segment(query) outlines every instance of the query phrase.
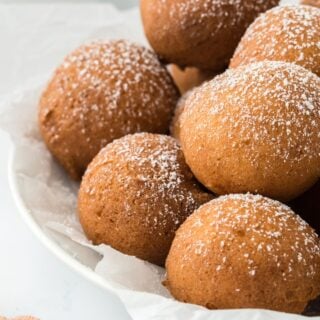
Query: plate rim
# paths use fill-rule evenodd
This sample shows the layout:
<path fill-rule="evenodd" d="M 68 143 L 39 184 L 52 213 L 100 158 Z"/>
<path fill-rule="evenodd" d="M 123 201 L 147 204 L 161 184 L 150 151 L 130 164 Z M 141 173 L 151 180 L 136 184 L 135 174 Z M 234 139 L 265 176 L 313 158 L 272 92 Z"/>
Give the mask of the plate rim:
<path fill-rule="evenodd" d="M 47 235 L 36 221 L 30 212 L 20 194 L 17 184 L 17 177 L 14 171 L 15 156 L 17 152 L 17 147 L 13 143 L 9 152 L 8 167 L 8 179 L 12 197 L 18 210 L 19 214 L 30 230 L 38 239 L 43 246 L 64 264 L 68 266 L 69 269 L 75 271 L 87 280 L 101 288 L 106 290 L 118 297 L 117 293 L 111 286 L 107 284 L 103 277 L 96 273 L 89 267 L 76 260 L 69 254 L 55 241 Z"/>

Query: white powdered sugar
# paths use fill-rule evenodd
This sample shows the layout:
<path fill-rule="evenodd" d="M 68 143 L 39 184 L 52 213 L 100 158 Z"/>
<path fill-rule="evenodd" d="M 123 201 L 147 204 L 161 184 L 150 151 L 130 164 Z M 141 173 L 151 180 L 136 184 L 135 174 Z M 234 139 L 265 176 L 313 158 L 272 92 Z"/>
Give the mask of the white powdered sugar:
<path fill-rule="evenodd" d="M 247 26 L 257 14 L 265 11 L 279 2 L 275 0 L 270 1 L 266 0 L 247 1 L 239 0 L 205 0 L 183 1 L 176 1 L 172 2 L 168 0 L 161 0 L 155 2 L 158 7 L 157 10 L 160 13 L 170 8 L 169 13 L 170 17 L 173 18 L 178 19 L 181 28 L 190 31 L 190 26 L 195 25 L 205 25 L 213 18 L 217 20 L 217 25 L 212 30 L 212 34 L 218 34 L 221 30 L 242 25 L 247 18 Z M 228 21 L 228 26 L 227 28 L 223 21 Z M 193 35 L 191 30 L 191 35 L 198 36 L 195 32 Z"/>
<path fill-rule="evenodd" d="M 229 143 L 221 148 L 229 147 L 235 150 L 239 148 L 239 143 L 245 143 L 241 149 L 247 160 L 254 166 L 259 166 L 261 152 L 260 147 L 264 145 L 265 150 L 271 150 L 268 158 L 264 157 L 264 166 L 272 168 L 275 161 L 287 164 L 289 169 L 294 165 L 303 161 L 312 161 L 320 158 L 320 79 L 314 74 L 297 65 L 280 62 L 260 62 L 235 69 L 231 69 L 200 87 L 192 92 L 186 102 L 188 106 L 183 113 L 181 118 L 182 124 L 182 131 L 185 120 L 190 125 L 192 119 L 202 119 L 194 122 L 195 131 L 207 134 L 212 141 L 219 141 L 222 137 Z M 197 136 L 188 135 L 188 148 L 202 149 Z M 211 127 L 214 120 L 214 128 Z"/>
<path fill-rule="evenodd" d="M 231 62 L 231 67 L 264 60 L 272 60 L 293 62 L 313 71 L 319 75 L 320 71 L 319 67 L 320 63 L 320 10 L 316 8 L 308 6 L 292 6 L 276 7 L 263 14 L 262 13 L 247 30 L 240 43 Z"/>
<path fill-rule="evenodd" d="M 287 206 L 277 201 L 257 195 L 247 194 L 233 194 L 215 199 L 199 208 L 187 221 L 188 229 L 186 226 L 179 234 L 179 243 L 183 246 L 186 240 L 189 246 L 185 250 L 183 262 L 186 266 L 190 261 L 191 257 L 195 255 L 202 255 L 205 263 L 207 256 L 214 255 L 217 264 L 215 272 L 226 272 L 238 267 L 230 262 L 236 257 L 238 266 L 245 265 L 249 276 L 254 277 L 267 266 L 282 275 L 283 281 L 290 281 L 294 272 L 300 277 L 314 278 L 319 267 L 320 257 L 320 243 L 317 234 L 297 215 Z"/>
<path fill-rule="evenodd" d="M 89 166 L 86 174 L 89 178 L 90 183 L 83 184 L 88 194 L 94 197 L 96 193 L 95 186 L 105 185 L 105 190 L 99 191 L 107 194 L 114 184 L 122 186 L 118 193 L 124 193 L 122 200 L 124 204 L 124 213 L 130 215 L 133 206 L 132 199 L 141 199 L 145 218 L 151 228 L 149 232 L 155 232 L 159 223 L 165 224 L 173 222 L 177 226 L 202 203 L 207 201 L 211 198 L 197 183 L 188 167 L 186 166 L 181 149 L 176 140 L 168 136 L 140 133 L 116 140 L 103 149 Z"/>
<path fill-rule="evenodd" d="M 164 123 L 168 123 L 178 96 L 176 89 L 168 72 L 151 50 L 124 40 L 102 42 L 98 41 L 82 46 L 67 56 L 64 62 L 56 71 L 42 101 L 43 117 L 49 117 L 58 107 L 61 121 L 51 122 L 51 136 L 53 140 L 59 139 L 59 134 L 65 130 L 64 125 L 70 121 L 76 122 L 77 126 L 82 128 L 78 133 L 88 140 L 88 148 L 90 148 L 90 129 L 94 125 L 96 131 L 103 130 L 105 136 L 116 138 L 127 133 L 139 132 L 151 128 L 156 132 L 162 132 Z M 107 141 L 101 138 L 101 147 L 105 145 Z"/>

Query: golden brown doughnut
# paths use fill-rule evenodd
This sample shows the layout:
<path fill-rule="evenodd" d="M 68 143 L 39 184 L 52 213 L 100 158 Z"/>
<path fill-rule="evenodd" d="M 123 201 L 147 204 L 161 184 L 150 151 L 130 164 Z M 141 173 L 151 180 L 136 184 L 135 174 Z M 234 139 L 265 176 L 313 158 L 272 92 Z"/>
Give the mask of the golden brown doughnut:
<path fill-rule="evenodd" d="M 40 101 L 39 112 L 39 123 L 42 135 L 49 149 L 73 179 L 80 179 L 87 166 L 94 156 L 108 143 L 127 134 L 144 131 L 159 133 L 167 133 L 173 112 L 179 96 L 177 88 L 168 72 L 152 51 L 138 45 L 122 40 L 117 41 L 97 42 L 82 46 L 67 56 L 63 64 L 57 69 L 42 96 Z"/>
<path fill-rule="evenodd" d="M 248 29 L 242 39 L 230 63 L 230 67 L 233 68 L 246 64 L 266 60 L 291 62 L 302 66 L 320 76 L 320 10 L 310 6 L 301 6 L 289 6 L 277 7 L 259 16 Z"/>
<path fill-rule="evenodd" d="M 228 65 L 234 51 L 241 37 L 251 22 L 257 17 L 259 13 L 266 11 L 279 3 L 279 0 L 195 0 L 140 0 L 140 6 L 142 19 L 146 35 L 152 47 L 161 57 L 165 62 L 177 64 L 181 67 L 195 67 L 204 70 L 210 70 L 219 72 L 225 69 Z"/>
<path fill-rule="evenodd" d="M 181 116 L 180 133 L 180 141 L 188 164 L 198 180 L 214 193 L 220 194 L 252 192 L 262 194 L 279 200 L 288 201 L 300 195 L 316 183 L 320 175 L 320 78 L 311 72 L 297 65 L 281 62 L 270 62 L 266 61 L 229 70 L 193 91 Z"/>
<path fill-rule="evenodd" d="M 202 305 L 210 309 L 255 308 L 268 309 L 292 313 L 302 313 L 310 300 L 315 299 L 320 293 L 320 240 L 312 228 L 289 208 L 279 202 L 257 195 L 241 194 L 225 196 L 215 199 L 202 206 L 184 222 L 177 232 L 166 261 L 167 277 L 166 285 L 174 297 L 181 301 Z"/>
<path fill-rule="evenodd" d="M 163 135 L 141 133 L 126 136 L 113 142 L 100 151 L 89 166 L 83 178 L 79 194 L 79 211 L 80 221 L 87 236 L 95 244 L 105 243 L 126 254 L 133 255 L 159 265 L 163 265 L 167 255 L 176 230 L 179 226 L 195 209 L 212 198 L 197 182 L 186 164 L 180 147 L 174 138 Z"/>

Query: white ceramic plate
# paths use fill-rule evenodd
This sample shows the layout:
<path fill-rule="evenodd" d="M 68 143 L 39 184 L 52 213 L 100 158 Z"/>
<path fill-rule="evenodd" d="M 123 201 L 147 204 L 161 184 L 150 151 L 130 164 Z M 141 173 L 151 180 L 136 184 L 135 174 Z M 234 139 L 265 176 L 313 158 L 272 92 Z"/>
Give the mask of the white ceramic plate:
<path fill-rule="evenodd" d="M 110 289 L 104 278 L 94 272 L 90 266 L 96 265 L 100 259 L 98 256 L 93 256 L 89 250 L 85 253 L 81 252 L 76 253 L 78 256 L 82 256 L 84 257 L 80 260 L 73 257 L 74 253 L 70 250 L 64 249 L 62 248 L 68 248 L 70 244 L 68 238 L 58 233 L 54 234 L 47 233 L 37 221 L 33 214 L 32 209 L 23 197 L 23 193 L 20 189 L 18 169 L 20 160 L 17 155 L 17 149 L 14 147 L 11 152 L 11 155 L 9 161 L 8 172 L 9 182 L 14 200 L 23 219 L 34 234 L 46 248 L 50 251 L 64 263 L 88 280 L 105 289 Z M 78 251 L 87 249 L 79 247 Z"/>

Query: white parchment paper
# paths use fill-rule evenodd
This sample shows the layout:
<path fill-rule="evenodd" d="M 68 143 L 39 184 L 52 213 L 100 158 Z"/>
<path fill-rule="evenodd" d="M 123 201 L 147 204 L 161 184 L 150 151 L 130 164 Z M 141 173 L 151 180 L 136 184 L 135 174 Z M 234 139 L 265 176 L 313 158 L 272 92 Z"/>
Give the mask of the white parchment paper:
<path fill-rule="evenodd" d="M 174 300 L 161 283 L 164 277 L 164 270 L 134 257 L 127 256 L 105 245 L 95 246 L 91 245 L 84 236 L 76 214 L 76 204 L 78 184 L 71 182 L 60 167 L 54 161 L 44 145 L 40 137 L 37 124 L 37 103 L 42 90 L 49 78 L 49 74 L 32 78 L 32 65 L 27 68 L 30 73 L 30 78 L 27 83 L 19 87 L 11 94 L 0 96 L 0 110 L 4 110 L 0 116 L 0 127 L 9 133 L 12 139 L 14 150 L 11 173 L 15 182 L 17 195 L 23 203 L 27 211 L 41 228 L 46 237 L 53 239 L 70 255 L 99 275 L 104 283 L 120 297 L 133 319 L 138 320 L 166 319 L 173 320 L 226 320 L 270 319 L 292 320 L 305 318 L 297 315 L 289 315 L 263 310 L 241 310 L 210 311 L 199 306 L 181 303 Z M 83 11 L 81 17 L 66 19 L 61 17 L 53 19 L 53 27 L 56 23 L 60 31 L 59 34 L 62 38 L 64 32 L 74 33 L 74 44 L 95 39 L 126 38 L 146 45 L 141 26 L 138 10 L 133 10 L 123 14 L 111 7 L 102 11 L 96 21 L 90 21 Z M 40 57 L 42 70 L 50 69 L 52 63 L 60 54 L 70 51 L 70 42 L 64 45 L 60 43 L 60 48 L 53 58 L 48 60 L 48 64 Z M 19 66 L 16 62 L 13 73 L 19 72 Z M 35 54 L 30 63 L 36 65 Z M 49 52 L 48 47 L 44 44 L 45 52 Z M 21 46 L 21 51 L 15 54 L 21 54 L 23 50 Z M 54 46 L 54 42 L 50 42 L 50 46 Z M 65 32 L 64 24 L 68 25 Z M 10 20 L 8 12 L 6 18 Z M 17 57 L 14 61 L 19 61 Z"/>

